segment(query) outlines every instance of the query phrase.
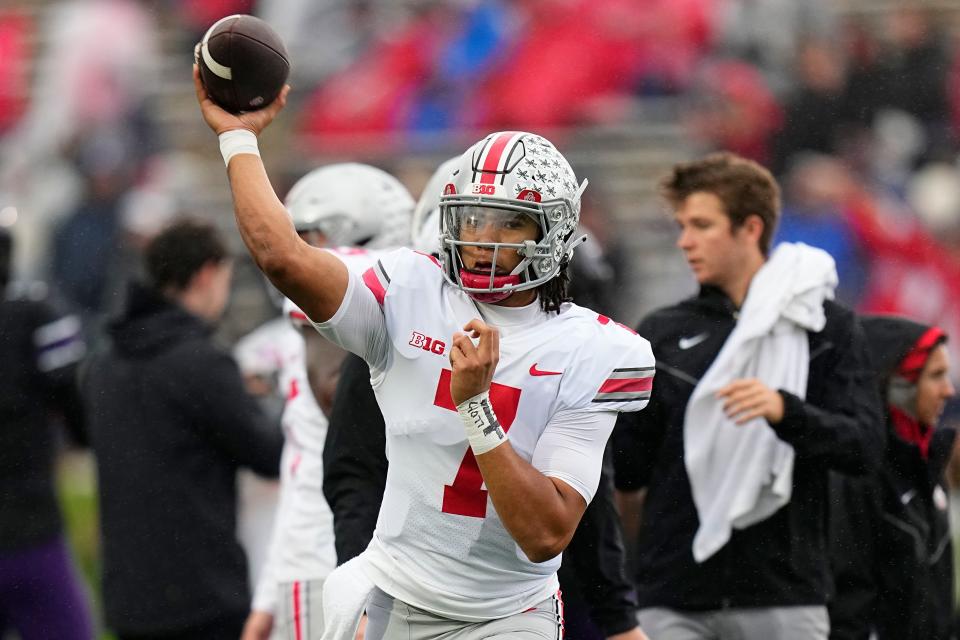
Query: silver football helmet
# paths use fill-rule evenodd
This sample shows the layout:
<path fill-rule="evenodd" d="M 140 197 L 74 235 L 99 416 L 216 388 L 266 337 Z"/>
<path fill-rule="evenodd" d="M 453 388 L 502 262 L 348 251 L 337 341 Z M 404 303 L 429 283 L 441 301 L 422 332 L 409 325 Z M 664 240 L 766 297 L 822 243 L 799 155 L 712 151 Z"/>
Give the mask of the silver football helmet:
<path fill-rule="evenodd" d="M 339 163 L 312 170 L 293 185 L 285 200 L 285 205 L 298 232 L 319 231 L 325 235 L 329 246 L 360 246 L 370 249 L 382 249 L 409 245 L 410 239 L 410 227 L 414 201 L 405 187 L 393 176 L 373 166 L 356 163 Z"/>
<path fill-rule="evenodd" d="M 491 134 L 471 147 L 458 159 L 440 198 L 441 232 L 441 257 L 446 279 L 480 302 L 498 302 L 516 291 L 535 288 L 551 280 L 572 257 L 575 247 L 586 239 L 585 235 L 575 235 L 579 220 L 581 195 L 588 182 L 578 185 L 575 174 L 566 160 L 547 139 L 532 133 L 509 131 Z M 460 232 L 465 216 L 474 215 L 478 207 L 514 214 L 521 213 L 531 217 L 539 227 L 539 238 L 521 243 L 486 242 L 468 242 L 461 239 Z M 494 250 L 494 263 L 499 251 L 516 251 L 523 259 L 509 275 L 473 274 L 464 268 L 460 248 L 468 245 Z"/>
<path fill-rule="evenodd" d="M 451 177 L 460 159 L 460 155 L 446 161 L 439 166 L 427 182 L 414 209 L 412 219 L 412 248 L 427 253 L 440 255 L 440 199 L 446 185 L 451 181 Z"/>

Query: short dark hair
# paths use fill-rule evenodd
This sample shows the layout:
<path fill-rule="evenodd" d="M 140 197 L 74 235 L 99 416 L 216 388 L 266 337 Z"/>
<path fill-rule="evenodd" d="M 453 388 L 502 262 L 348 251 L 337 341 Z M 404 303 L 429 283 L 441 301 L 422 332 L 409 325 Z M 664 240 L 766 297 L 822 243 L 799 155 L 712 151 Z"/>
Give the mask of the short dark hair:
<path fill-rule="evenodd" d="M 720 199 L 733 228 L 739 228 L 750 215 L 757 215 L 763 221 L 764 229 L 759 241 L 759 247 L 764 256 L 768 255 L 771 243 L 780 215 L 780 190 L 776 181 L 769 171 L 757 163 L 728 152 L 718 152 L 690 162 L 675 165 L 670 173 L 660 182 L 660 194 L 675 209 L 694 192 L 710 192 Z"/>
<path fill-rule="evenodd" d="M 8 230 L 0 227 L 0 298 L 2 298 L 2 289 L 8 285 L 12 277 L 12 253 L 13 245 L 12 236 Z"/>
<path fill-rule="evenodd" d="M 172 287 L 178 290 L 184 289 L 196 272 L 209 262 L 219 263 L 229 257 L 226 245 L 217 230 L 211 225 L 192 220 L 181 220 L 170 225 L 149 243 L 145 251 L 145 262 L 147 273 L 151 283 L 156 289 L 161 290 Z"/>

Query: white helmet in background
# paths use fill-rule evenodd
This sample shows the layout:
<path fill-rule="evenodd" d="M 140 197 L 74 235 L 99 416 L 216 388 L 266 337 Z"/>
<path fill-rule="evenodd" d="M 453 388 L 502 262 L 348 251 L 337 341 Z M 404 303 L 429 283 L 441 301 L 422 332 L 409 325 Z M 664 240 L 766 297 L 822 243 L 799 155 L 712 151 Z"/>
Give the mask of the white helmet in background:
<path fill-rule="evenodd" d="M 538 287 L 555 277 L 572 256 L 575 248 L 587 238 L 575 233 L 578 227 L 581 195 L 587 183 L 580 184 L 568 162 L 550 142 L 541 136 L 526 132 L 508 131 L 491 134 L 476 143 L 459 158 L 440 199 L 441 227 L 441 258 L 446 279 L 481 302 L 496 302 L 517 291 Z M 539 238 L 519 244 L 496 242 L 465 242 L 460 237 L 461 222 L 478 207 L 525 214 L 535 220 L 540 230 Z M 523 259 L 509 275 L 482 275 L 470 273 L 463 266 L 459 248 L 468 245 L 494 250 L 494 262 L 499 251 L 516 251 Z"/>
<path fill-rule="evenodd" d="M 357 163 L 339 163 L 318 168 L 305 175 L 291 188 L 284 203 L 298 232 L 319 231 L 325 235 L 329 246 L 360 246 L 370 249 L 381 249 L 405 246 L 410 242 L 410 223 L 414 202 L 406 188 L 393 176 L 373 166 Z"/>
<path fill-rule="evenodd" d="M 413 249 L 427 253 L 439 255 L 441 246 L 440 241 L 441 234 L 440 221 L 440 198 L 443 193 L 445 185 L 449 183 L 460 159 L 460 155 L 443 162 L 435 171 L 426 184 L 413 211 L 411 239 Z"/>

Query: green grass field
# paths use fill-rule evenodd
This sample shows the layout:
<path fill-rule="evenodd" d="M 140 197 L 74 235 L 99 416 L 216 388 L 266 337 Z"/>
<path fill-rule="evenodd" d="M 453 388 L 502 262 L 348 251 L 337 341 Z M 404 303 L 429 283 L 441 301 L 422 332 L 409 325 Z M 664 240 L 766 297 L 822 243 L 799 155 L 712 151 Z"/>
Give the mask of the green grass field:
<path fill-rule="evenodd" d="M 58 470 L 58 486 L 62 510 L 67 528 L 68 538 L 79 570 L 88 587 L 91 600 L 91 609 L 98 625 L 100 640 L 115 640 L 113 635 L 102 630 L 100 596 L 98 536 L 99 538 L 95 471 L 92 459 L 87 453 L 72 452 L 62 457 Z"/>

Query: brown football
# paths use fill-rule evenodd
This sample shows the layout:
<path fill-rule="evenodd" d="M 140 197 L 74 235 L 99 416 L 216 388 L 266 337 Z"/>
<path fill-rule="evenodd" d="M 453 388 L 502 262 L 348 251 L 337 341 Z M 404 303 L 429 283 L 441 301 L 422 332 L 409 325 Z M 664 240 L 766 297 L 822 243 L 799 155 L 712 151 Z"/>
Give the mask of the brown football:
<path fill-rule="evenodd" d="M 232 113 L 257 110 L 271 103 L 279 94 L 289 75 L 290 67 L 289 56 L 281 39 L 267 23 L 255 16 L 238 14 L 226 17 L 213 24 L 195 48 L 195 60 L 198 65 L 201 79 L 210 98 L 221 107 Z"/>

